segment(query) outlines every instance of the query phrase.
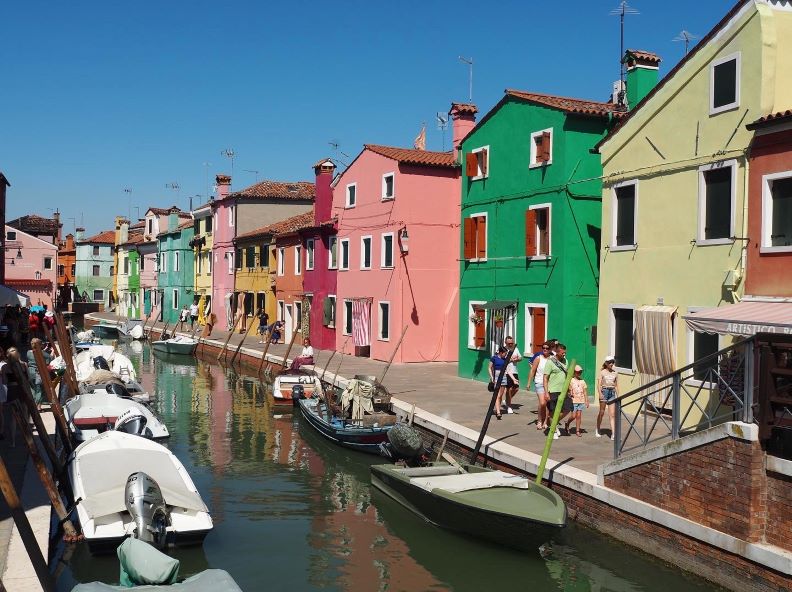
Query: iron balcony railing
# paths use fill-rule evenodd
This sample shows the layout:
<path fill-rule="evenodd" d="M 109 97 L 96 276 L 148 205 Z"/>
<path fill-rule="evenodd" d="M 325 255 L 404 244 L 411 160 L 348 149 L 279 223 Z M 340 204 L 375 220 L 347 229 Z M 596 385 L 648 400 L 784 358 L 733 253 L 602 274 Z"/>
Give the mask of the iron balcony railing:
<path fill-rule="evenodd" d="M 614 458 L 653 445 L 675 440 L 686 435 L 729 421 L 753 422 L 755 349 L 755 337 L 751 337 L 698 360 L 668 375 L 652 381 L 610 402 L 615 408 Z"/>

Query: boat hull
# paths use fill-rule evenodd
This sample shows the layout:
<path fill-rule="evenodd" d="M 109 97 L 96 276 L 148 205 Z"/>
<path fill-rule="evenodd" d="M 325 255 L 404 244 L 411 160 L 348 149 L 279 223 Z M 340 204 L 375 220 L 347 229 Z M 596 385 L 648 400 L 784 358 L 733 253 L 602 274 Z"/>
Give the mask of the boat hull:
<path fill-rule="evenodd" d="M 566 510 L 563 511 L 563 521 L 552 523 L 544 522 L 508 513 L 508 507 L 504 507 L 502 511 L 481 508 L 460 502 L 454 495 L 436 489 L 428 491 L 396 477 L 389 471 L 394 465 L 373 465 L 371 469 L 371 482 L 374 487 L 429 522 L 442 528 L 501 545 L 525 551 L 534 551 L 560 533 L 566 523 Z"/>
<path fill-rule="evenodd" d="M 155 341 L 151 343 L 153 350 L 163 353 L 189 356 L 193 355 L 197 347 L 197 343 L 171 343 L 167 341 Z"/>
<path fill-rule="evenodd" d="M 302 415 L 313 428 L 326 438 L 342 446 L 362 452 L 379 455 L 379 448 L 380 444 L 387 441 L 387 433 L 392 426 L 364 427 L 351 426 L 340 421 L 330 423 L 316 412 L 318 399 L 299 399 L 298 404 Z"/>

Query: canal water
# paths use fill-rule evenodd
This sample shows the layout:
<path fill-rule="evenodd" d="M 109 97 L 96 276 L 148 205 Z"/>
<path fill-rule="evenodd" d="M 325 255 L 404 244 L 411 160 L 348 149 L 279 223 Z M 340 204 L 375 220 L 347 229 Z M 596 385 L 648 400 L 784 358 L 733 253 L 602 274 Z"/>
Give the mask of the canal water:
<path fill-rule="evenodd" d="M 256 378 L 219 365 L 189 358 L 153 356 L 147 345 L 133 343 L 120 346 L 135 362 L 142 385 L 157 395 L 152 406 L 167 424 L 171 434 L 168 445 L 188 470 L 213 515 L 215 527 L 202 547 L 173 551 L 182 563 L 183 577 L 210 567 L 228 570 L 244 591 L 344 591 L 480 591 L 487 590 L 664 592 L 668 590 L 701 591 L 718 589 L 585 528 L 570 526 L 560 540 L 548 541 L 551 552 L 521 553 L 479 542 L 431 527 L 369 486 L 369 466 L 382 459 L 339 448 L 321 438 L 296 414 L 272 410 L 267 390 Z M 69 591 L 75 583 L 91 581 L 118 582 L 119 569 L 116 555 L 93 557 L 82 544 L 69 550 L 57 549 L 58 591 Z"/>

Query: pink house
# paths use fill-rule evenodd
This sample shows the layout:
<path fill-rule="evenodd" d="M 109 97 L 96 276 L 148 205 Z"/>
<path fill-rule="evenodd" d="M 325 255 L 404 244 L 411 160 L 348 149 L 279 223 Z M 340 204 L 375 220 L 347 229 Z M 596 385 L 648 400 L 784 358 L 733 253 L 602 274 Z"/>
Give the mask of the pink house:
<path fill-rule="evenodd" d="M 57 260 L 58 246 L 5 224 L 5 284 L 29 296 L 32 305 L 47 305 L 50 309 L 54 309 L 54 300 L 57 283 Z"/>
<path fill-rule="evenodd" d="M 455 361 L 457 357 L 459 261 L 460 168 L 453 153 L 367 145 L 354 161 L 337 179 L 334 186 L 333 207 L 338 220 L 337 242 L 331 249 L 329 265 L 337 268 L 336 349 L 380 360 L 389 360 L 406 326 L 405 336 L 394 358 L 398 362 Z"/>

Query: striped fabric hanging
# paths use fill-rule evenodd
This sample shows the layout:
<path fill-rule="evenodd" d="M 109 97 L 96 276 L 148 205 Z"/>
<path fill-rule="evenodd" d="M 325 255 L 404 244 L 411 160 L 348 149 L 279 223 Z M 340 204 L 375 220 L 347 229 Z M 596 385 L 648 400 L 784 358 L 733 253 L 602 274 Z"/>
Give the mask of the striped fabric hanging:
<path fill-rule="evenodd" d="M 352 303 L 352 325 L 353 341 L 355 346 L 366 346 L 370 345 L 370 315 L 371 299 L 354 299 Z"/>

